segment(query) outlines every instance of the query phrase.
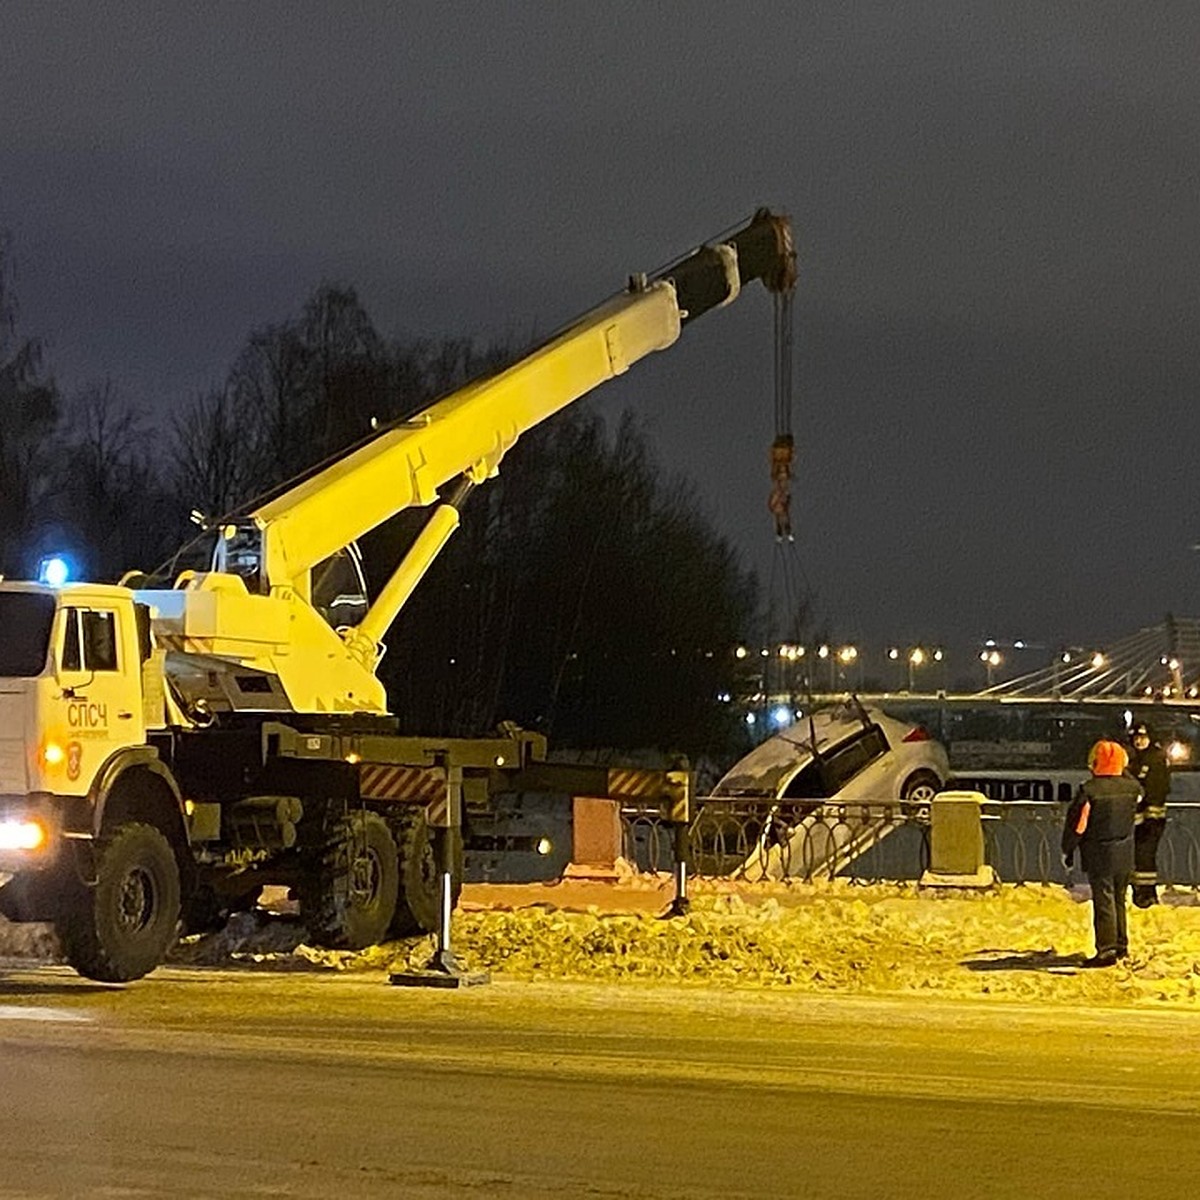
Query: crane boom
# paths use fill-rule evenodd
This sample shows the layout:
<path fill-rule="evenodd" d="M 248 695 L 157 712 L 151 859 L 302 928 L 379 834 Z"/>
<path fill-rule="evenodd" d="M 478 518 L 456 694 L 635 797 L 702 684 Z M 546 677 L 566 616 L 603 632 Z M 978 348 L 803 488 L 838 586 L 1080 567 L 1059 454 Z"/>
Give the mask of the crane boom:
<path fill-rule="evenodd" d="M 257 506 L 240 522 L 223 527 L 212 572 L 185 572 L 171 591 L 145 591 L 139 598 L 155 610 L 157 635 L 172 651 L 167 670 L 180 694 L 241 708 L 286 707 L 298 711 L 386 711 L 386 697 L 375 673 L 386 631 L 459 523 L 459 507 L 471 489 L 496 473 L 503 457 L 522 434 L 650 354 L 671 346 L 691 321 L 735 299 L 745 283 L 760 279 L 769 290 L 786 293 L 795 283 L 795 259 L 789 220 L 763 209 L 737 231 L 697 249 L 651 277 L 633 276 L 626 290 L 597 307 L 504 370 L 461 387 L 410 418 L 400 420 Z M 432 509 L 423 527 L 361 619 L 354 624 L 316 610 L 313 595 L 313 569 L 401 511 L 415 507 Z M 236 668 L 236 687 L 224 685 L 222 661 Z"/>

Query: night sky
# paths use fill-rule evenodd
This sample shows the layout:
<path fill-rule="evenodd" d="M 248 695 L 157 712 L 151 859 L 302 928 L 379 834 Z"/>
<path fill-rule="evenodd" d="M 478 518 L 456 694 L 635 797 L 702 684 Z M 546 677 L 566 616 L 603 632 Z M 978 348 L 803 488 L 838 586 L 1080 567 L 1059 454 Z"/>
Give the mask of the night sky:
<path fill-rule="evenodd" d="M 794 422 L 799 453 L 793 503 L 802 562 L 835 637 L 868 643 L 1011 638 L 1093 644 L 1198 606 L 1200 521 L 1196 501 L 1200 175 L 1200 7 L 1190 3 L 615 3 L 51 5 L 8 1 L 0 11 L 0 226 L 13 232 L 23 331 L 44 337 L 59 382 L 68 389 L 109 376 L 125 396 L 160 413 L 221 378 L 251 328 L 292 316 L 322 279 L 354 284 L 381 333 L 502 337 L 548 330 L 601 300 L 636 270 L 648 270 L 768 205 L 793 216 L 800 255 Z M 771 302 L 757 286 L 605 394 L 605 411 L 638 408 L 668 469 L 692 476 L 720 526 L 766 578 L 773 550 L 766 453 L 773 434 Z"/>

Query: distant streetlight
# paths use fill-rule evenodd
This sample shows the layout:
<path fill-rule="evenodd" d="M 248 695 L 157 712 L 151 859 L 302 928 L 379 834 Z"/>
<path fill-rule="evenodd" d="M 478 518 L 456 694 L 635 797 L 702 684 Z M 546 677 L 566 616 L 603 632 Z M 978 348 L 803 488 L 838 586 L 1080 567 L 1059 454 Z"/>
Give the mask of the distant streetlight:
<path fill-rule="evenodd" d="M 838 661 L 841 665 L 843 678 L 849 687 L 848 669 L 859 657 L 858 648 L 853 645 L 845 645 L 838 650 L 837 657 Z M 861 686 L 861 669 L 860 671 L 860 688 Z"/>
<path fill-rule="evenodd" d="M 926 657 L 924 650 L 920 647 L 915 647 L 910 652 L 908 656 L 908 683 L 910 692 L 915 690 L 914 679 L 915 670 L 924 664 Z"/>
<path fill-rule="evenodd" d="M 993 683 L 993 676 L 994 670 L 1003 662 L 1002 657 L 996 649 L 986 649 L 980 653 L 980 661 L 984 663 L 987 675 L 987 686 L 991 687 Z"/>

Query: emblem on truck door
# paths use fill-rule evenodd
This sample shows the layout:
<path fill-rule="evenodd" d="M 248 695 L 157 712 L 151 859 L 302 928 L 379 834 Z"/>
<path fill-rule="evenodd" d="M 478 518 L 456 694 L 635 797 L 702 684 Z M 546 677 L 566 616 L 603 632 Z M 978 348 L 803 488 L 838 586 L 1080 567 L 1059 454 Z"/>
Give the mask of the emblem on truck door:
<path fill-rule="evenodd" d="M 75 781 L 79 778 L 81 770 L 82 748 L 80 743 L 73 741 L 66 746 L 66 766 L 67 776 L 70 781 Z"/>

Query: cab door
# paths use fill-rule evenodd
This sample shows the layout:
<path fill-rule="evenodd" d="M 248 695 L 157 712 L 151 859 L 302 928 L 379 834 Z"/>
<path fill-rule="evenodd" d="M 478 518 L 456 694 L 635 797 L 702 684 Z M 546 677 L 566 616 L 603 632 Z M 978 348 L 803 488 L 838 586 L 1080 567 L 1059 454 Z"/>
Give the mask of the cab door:
<path fill-rule="evenodd" d="M 56 635 L 56 681 L 59 693 L 55 702 L 57 734 L 63 753 L 62 769 L 67 781 L 67 792 L 83 794 L 105 760 L 117 749 L 145 742 L 145 722 L 141 691 L 141 657 L 131 608 L 78 601 L 63 605 Z"/>

